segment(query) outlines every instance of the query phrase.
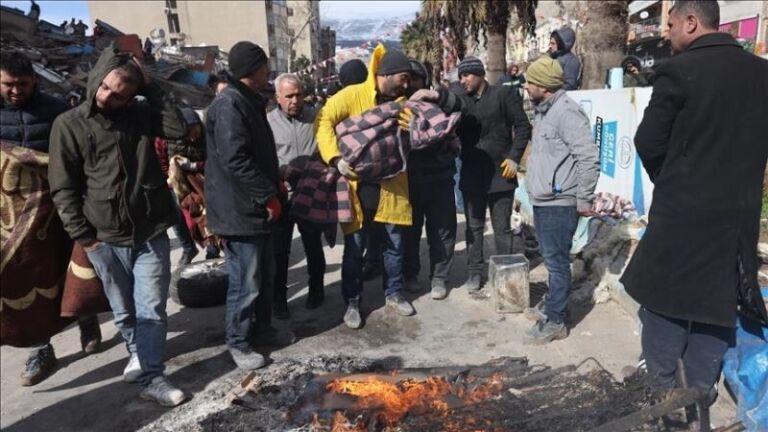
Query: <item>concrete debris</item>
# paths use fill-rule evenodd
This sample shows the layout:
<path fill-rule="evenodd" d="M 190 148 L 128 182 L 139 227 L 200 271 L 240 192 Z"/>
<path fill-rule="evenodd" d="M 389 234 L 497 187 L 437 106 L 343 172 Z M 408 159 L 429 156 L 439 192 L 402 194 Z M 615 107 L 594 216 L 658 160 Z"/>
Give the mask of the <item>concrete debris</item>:
<path fill-rule="evenodd" d="M 85 96 L 88 73 L 97 60 L 102 50 L 113 44 L 121 50 L 130 52 L 142 61 L 149 76 L 178 99 L 180 103 L 201 110 L 210 103 L 214 95 L 208 84 L 213 74 L 226 67 L 225 55 L 215 46 L 197 47 L 161 47 L 144 51 L 141 37 L 135 34 L 127 34 L 105 22 L 97 19 L 92 36 L 69 34 L 62 27 L 28 15 L 23 11 L 3 5 L 0 9 L 0 49 L 4 52 L 21 52 L 32 60 L 42 92 L 70 101 L 74 98 L 78 102 Z"/>

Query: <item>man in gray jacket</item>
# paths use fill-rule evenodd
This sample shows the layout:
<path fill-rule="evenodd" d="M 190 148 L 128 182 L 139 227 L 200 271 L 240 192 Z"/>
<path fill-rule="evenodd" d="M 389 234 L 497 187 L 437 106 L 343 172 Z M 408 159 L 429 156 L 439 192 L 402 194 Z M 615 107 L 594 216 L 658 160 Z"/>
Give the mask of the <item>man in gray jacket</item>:
<path fill-rule="evenodd" d="M 273 132 L 279 164 L 280 179 L 291 186 L 291 190 L 295 189 L 302 171 L 308 160 L 317 150 L 313 125 L 317 112 L 313 107 L 305 106 L 301 81 L 296 75 L 286 73 L 278 76 L 275 81 L 275 87 L 278 107 L 267 114 L 267 119 Z M 324 300 L 324 275 L 326 266 L 322 242 L 322 230 L 318 225 L 308 221 L 300 220 L 296 221 L 290 215 L 290 200 L 278 222 L 279 228 L 275 243 L 276 264 L 275 289 L 273 300 L 273 310 L 276 318 L 287 319 L 289 315 L 287 300 L 287 277 L 294 224 L 298 226 L 306 257 L 309 276 L 309 291 L 306 301 L 306 308 L 311 309 L 319 307 Z"/>
<path fill-rule="evenodd" d="M 535 106 L 534 128 L 526 182 L 528 193 L 533 207 L 535 227 L 545 265 L 549 273 L 548 290 L 544 300 L 526 314 L 537 321 L 524 337 L 524 342 L 531 344 L 544 344 L 567 336 L 564 319 L 568 296 L 571 289 L 570 251 L 579 216 L 590 216 L 594 191 L 599 175 L 599 150 L 593 139 L 588 118 L 578 104 L 566 95 L 563 89 L 563 71 L 558 61 L 548 57 L 541 57 L 528 68 L 526 90 Z"/>

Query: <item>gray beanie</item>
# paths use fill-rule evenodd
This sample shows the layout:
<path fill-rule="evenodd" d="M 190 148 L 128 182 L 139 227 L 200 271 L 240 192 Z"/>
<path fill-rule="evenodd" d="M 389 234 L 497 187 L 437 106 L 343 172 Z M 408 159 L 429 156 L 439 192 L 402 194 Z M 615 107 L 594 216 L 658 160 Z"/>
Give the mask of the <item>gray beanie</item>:
<path fill-rule="evenodd" d="M 401 51 L 393 49 L 390 49 L 385 52 L 380 61 L 376 75 L 391 75 L 404 72 L 411 72 L 411 65 L 407 56 Z"/>
<path fill-rule="evenodd" d="M 459 64 L 458 68 L 458 72 L 459 76 L 466 74 L 473 74 L 479 76 L 485 76 L 485 70 L 482 62 L 478 58 L 469 56 L 471 57 L 465 57 Z"/>

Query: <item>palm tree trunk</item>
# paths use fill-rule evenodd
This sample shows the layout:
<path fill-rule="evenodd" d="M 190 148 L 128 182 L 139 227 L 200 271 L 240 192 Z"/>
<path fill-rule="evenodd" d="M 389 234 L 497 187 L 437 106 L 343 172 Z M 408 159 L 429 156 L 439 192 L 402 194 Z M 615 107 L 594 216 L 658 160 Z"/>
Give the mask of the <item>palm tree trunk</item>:
<path fill-rule="evenodd" d="M 627 8 L 628 2 L 624 0 L 608 0 L 599 2 L 587 1 L 583 19 L 579 21 L 585 23 L 578 36 L 576 44 L 578 49 L 582 55 L 583 73 L 582 89 L 591 89 L 604 88 L 607 69 L 620 66 L 621 62 L 625 55 L 627 32 Z"/>
<path fill-rule="evenodd" d="M 503 33 L 499 33 L 493 32 L 489 29 L 487 33 L 487 49 L 488 59 L 486 67 L 486 78 L 490 84 L 495 84 L 504 74 L 506 67 L 506 35 Z"/>

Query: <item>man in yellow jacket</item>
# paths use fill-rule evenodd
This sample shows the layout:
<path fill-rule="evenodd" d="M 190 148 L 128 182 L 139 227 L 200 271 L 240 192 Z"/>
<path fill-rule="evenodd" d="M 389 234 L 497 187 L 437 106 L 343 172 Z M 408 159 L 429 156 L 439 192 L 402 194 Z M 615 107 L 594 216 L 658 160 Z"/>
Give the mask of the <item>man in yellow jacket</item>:
<path fill-rule="evenodd" d="M 347 305 L 344 321 L 349 328 L 360 328 L 362 324 L 359 307 L 363 284 L 363 258 L 368 236 L 376 233 L 380 236 L 385 270 L 383 280 L 387 306 L 391 307 L 398 313 L 406 316 L 414 314 L 413 306 L 402 296 L 403 281 L 402 270 L 403 246 L 401 240 L 403 227 L 411 225 L 412 211 L 409 202 L 407 174 L 403 173 L 377 184 L 358 180 L 357 175 L 342 157 L 335 131 L 335 126 L 347 118 L 358 116 L 380 104 L 403 98 L 410 82 L 411 65 L 406 55 L 396 50 L 387 50 L 380 44 L 373 52 L 366 82 L 346 87 L 329 99 L 316 118 L 316 137 L 321 158 L 330 166 L 334 166 L 349 180 L 354 221 L 342 225 L 345 239 L 342 268 L 342 292 Z"/>

